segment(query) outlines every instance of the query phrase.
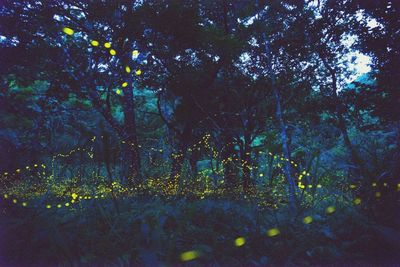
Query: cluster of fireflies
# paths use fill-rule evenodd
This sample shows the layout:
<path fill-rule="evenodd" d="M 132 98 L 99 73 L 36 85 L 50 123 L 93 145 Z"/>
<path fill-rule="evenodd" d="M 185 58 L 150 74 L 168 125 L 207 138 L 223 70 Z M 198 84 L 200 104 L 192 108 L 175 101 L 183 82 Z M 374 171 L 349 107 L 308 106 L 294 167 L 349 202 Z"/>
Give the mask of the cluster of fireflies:
<path fill-rule="evenodd" d="M 3 199 L 15 205 L 25 208 L 39 208 L 41 207 L 50 210 L 58 210 L 64 208 L 73 209 L 76 204 L 83 201 L 88 200 L 104 199 L 107 195 L 103 194 L 79 194 L 76 192 L 72 192 L 67 200 L 54 203 L 49 203 L 35 204 L 23 199 L 7 193 L 3 194 Z M 81 152 L 86 152 L 91 159 L 93 156 L 93 148 L 76 148 L 64 154 L 60 153 L 53 157 L 53 161 L 58 158 L 66 158 L 71 156 L 80 151 Z M 199 250 L 192 250 L 184 252 L 179 255 L 179 259 L 184 262 L 191 261 L 199 258 L 204 254 Z M 14 174 L 21 174 L 22 171 L 39 170 L 46 170 L 46 164 L 33 164 L 33 166 L 27 166 L 24 168 L 16 169 Z M 274 227 L 266 230 L 265 235 L 270 238 L 278 238 L 281 234 L 282 228 Z M 232 241 L 232 245 L 239 248 L 245 246 L 248 241 L 244 236 L 239 236 Z M 189 149 L 195 150 L 203 144 L 209 144 L 209 135 L 207 135 Z M 309 225 L 313 223 L 315 217 L 308 215 L 302 218 L 302 223 L 305 225 Z M 336 207 L 332 205 L 325 207 L 325 215 L 333 215 L 336 211 Z M 122 191 L 127 190 L 120 184 L 114 181 L 111 186 Z M 266 152 L 271 156 L 278 159 L 283 162 L 288 161 L 284 158 L 280 157 L 269 152 Z M 361 198 L 357 197 L 353 199 L 353 205 L 361 205 Z M 309 176 L 309 173 L 302 171 L 299 177 L 300 182 L 303 176 Z M 152 151 L 156 151 L 161 153 L 165 152 L 161 149 L 151 148 Z M 376 198 L 380 198 L 382 194 L 378 190 L 375 194 Z M 378 183 L 374 181 L 371 185 L 373 188 L 378 187 Z M 358 187 L 352 184 L 348 187 L 351 189 L 355 189 Z M 388 187 L 388 183 L 382 183 L 382 187 Z M 400 183 L 396 185 L 398 191 L 400 191 Z M 95 135 L 91 140 L 92 144 L 96 139 Z M 148 183 L 152 184 L 155 180 L 149 180 Z M 3 176 L 9 175 L 9 173 L 4 173 Z M 292 162 L 290 163 L 294 165 L 296 163 Z"/>
<path fill-rule="evenodd" d="M 113 48 L 112 43 L 107 41 L 103 43 L 103 47 L 108 50 L 108 53 L 113 57 L 117 55 L 117 52 L 115 48 Z M 62 31 L 67 35 L 69 36 L 73 36 L 75 32 L 74 30 L 68 27 L 64 27 Z M 101 43 L 97 40 L 91 40 L 89 44 L 93 47 L 101 47 Z M 132 59 L 136 59 L 139 55 L 140 54 L 138 50 L 133 50 L 132 53 Z M 131 66 L 126 65 L 128 66 L 124 66 L 124 69 L 127 74 L 131 74 L 132 71 Z M 114 92 L 118 95 L 122 95 L 123 93 L 123 89 L 117 88 Z M 124 81 L 120 84 L 122 88 L 125 88 L 129 86 L 129 83 L 126 81 Z M 137 70 L 134 70 L 135 75 L 140 76 L 143 72 L 139 69 L 135 69 Z"/>
<path fill-rule="evenodd" d="M 17 169 L 13 172 L 5 172 L 0 176 L 4 185 L 4 180 L 10 181 L 11 176 L 16 176 L 23 175 L 24 172 L 30 175 L 34 174 L 47 175 L 49 170 L 46 170 L 46 166 L 43 162 L 42 164 L 37 163 L 32 165 Z M 90 147 L 78 147 L 66 153 L 60 153 L 53 156 L 51 164 L 51 174 L 47 180 L 51 183 L 55 177 L 55 163 L 57 159 L 70 157 L 76 153 L 80 152 L 87 153 L 89 158 L 94 159 L 93 145 Z M 205 187 L 200 195 L 203 199 L 206 195 L 214 193 L 223 193 L 223 191 L 213 189 L 212 180 L 209 176 L 209 170 L 206 169 L 199 172 L 197 178 L 191 180 L 200 183 L 205 181 Z M 210 134 L 205 134 L 198 142 L 187 148 L 189 152 L 205 149 L 207 151 L 212 152 L 213 160 L 215 160 L 221 154 L 213 148 L 210 143 Z M 259 151 L 258 154 L 265 153 L 277 160 L 276 166 L 280 168 L 286 162 L 290 162 L 295 167 L 299 166 L 295 162 L 278 155 L 274 155 L 270 152 Z M 174 181 L 168 181 L 167 188 L 162 190 L 165 195 L 175 195 L 177 191 L 177 186 L 179 175 L 176 176 Z M 150 177 L 147 181 L 148 189 L 163 185 L 163 182 L 169 179 L 167 179 Z M 304 176 L 309 178 L 310 174 L 306 171 L 302 171 L 298 176 L 298 187 L 301 189 L 311 188 L 314 186 L 310 184 L 306 187 L 302 180 Z M 183 152 L 171 153 L 171 158 L 176 158 L 185 156 Z M 150 150 L 155 152 L 164 153 L 163 149 L 151 147 Z M 222 159 L 223 165 L 234 160 L 232 158 Z M 120 185 L 120 189 L 119 192 L 129 192 L 130 190 Z M 374 197 L 379 198 L 382 196 L 382 192 L 376 191 Z M 361 199 L 356 198 L 353 203 L 357 205 L 361 203 Z M 357 189 L 358 185 L 352 184 L 348 187 L 351 189 Z M 221 168 L 214 173 L 222 174 L 224 168 Z M 192 188 L 189 186 L 185 186 L 183 192 L 187 192 L 188 188 Z M 382 187 L 389 187 L 388 183 L 382 183 Z M 370 185 L 375 188 L 378 184 L 374 182 Z M 316 184 L 315 188 L 321 188 L 322 184 Z M 396 187 L 397 191 L 400 191 L 400 183 Z M 92 144 L 96 139 L 95 135 L 91 140 Z M 220 180 L 218 184 L 223 184 L 225 180 Z M 264 177 L 264 173 L 261 173 L 257 176 Z M 143 146 L 139 145 L 140 149 Z"/>
<path fill-rule="evenodd" d="M 92 200 L 103 199 L 107 197 L 112 193 L 126 193 L 142 189 L 148 190 L 153 188 L 162 187 L 167 179 L 164 177 L 147 179 L 145 185 L 139 185 L 135 188 L 127 188 L 115 181 L 110 185 L 98 186 L 97 192 L 93 194 L 85 193 L 72 192 L 68 198 L 57 202 L 49 203 L 36 203 L 31 199 L 29 200 L 11 193 L 3 193 L 2 197 L 5 201 L 24 208 L 43 208 L 51 210 L 56 210 L 64 208 L 73 209 L 76 204 L 86 200 Z M 49 177 L 52 183 L 54 180 L 54 170 L 56 160 L 70 157 L 79 152 L 86 153 L 89 158 L 93 159 L 94 155 L 93 145 L 97 136 L 93 136 L 90 140 L 92 145 L 87 147 L 80 147 L 73 149 L 66 153 L 59 153 L 52 157 L 51 170 L 46 170 L 46 164 L 42 163 L 36 163 L 32 165 L 17 169 L 13 172 L 4 172 L 1 176 L 2 180 L 13 175 L 22 175 L 26 173 L 30 174 L 34 172 L 44 175 L 49 171 L 52 173 Z M 210 142 L 211 134 L 205 134 L 198 142 L 187 148 L 188 152 L 205 150 L 212 153 L 213 158 L 218 157 L 221 153 L 214 148 Z M 198 182 L 204 181 L 205 183 L 200 194 L 200 199 L 203 199 L 206 195 L 215 192 L 224 192 L 214 189 L 211 182 L 211 178 L 207 174 L 207 170 L 200 171 L 197 179 L 191 179 Z M 258 154 L 266 154 L 276 160 L 276 166 L 281 168 L 283 164 L 290 163 L 295 168 L 299 167 L 295 162 L 278 155 L 268 152 L 258 151 Z M 180 175 L 177 175 L 174 181 L 169 181 L 166 188 L 162 189 L 161 194 L 168 195 L 173 195 L 177 193 L 177 186 Z M 180 258 L 181 261 L 190 261 L 201 257 L 202 253 L 197 250 L 192 250 L 181 253 Z M 313 187 L 302 182 L 304 177 L 309 177 L 311 174 L 306 171 L 300 171 L 297 177 L 299 189 L 303 190 Z M 277 238 L 281 233 L 281 229 L 276 227 L 266 230 L 265 235 L 271 238 Z M 245 237 L 240 236 L 233 240 L 233 245 L 237 247 L 242 247 L 246 245 L 247 241 Z M 314 217 L 309 215 L 302 218 L 303 224 L 308 225 L 314 222 Z M 381 183 L 373 182 L 370 186 L 373 188 L 383 187 L 386 188 L 391 186 L 385 182 Z M 336 212 L 336 207 L 332 205 L 325 207 L 325 214 L 330 215 Z M 359 205 L 363 202 L 360 197 L 356 197 L 351 201 L 355 206 Z M 238 162 L 239 159 L 226 158 L 222 160 L 224 165 L 230 162 Z M 181 152 L 171 154 L 171 158 L 183 157 L 185 153 Z M 166 152 L 162 149 L 150 147 L 150 151 L 161 153 Z M 348 189 L 356 190 L 359 186 L 355 184 L 349 184 Z M 382 195 L 382 191 L 376 191 L 374 195 L 378 200 Z M 242 167 L 246 167 L 247 162 L 241 162 Z M 400 191 L 400 183 L 396 185 L 397 191 Z M 318 183 L 315 187 L 320 188 L 323 187 Z M 192 188 L 189 186 L 184 186 L 185 189 Z M 258 176 L 263 177 L 262 172 Z M 257 169 L 256 165 L 253 169 Z"/>

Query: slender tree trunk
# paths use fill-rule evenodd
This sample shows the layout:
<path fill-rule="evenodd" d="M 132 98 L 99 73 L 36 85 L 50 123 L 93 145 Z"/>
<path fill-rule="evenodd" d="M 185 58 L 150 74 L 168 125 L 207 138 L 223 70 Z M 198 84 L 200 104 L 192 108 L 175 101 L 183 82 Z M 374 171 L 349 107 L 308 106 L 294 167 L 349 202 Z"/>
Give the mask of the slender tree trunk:
<path fill-rule="evenodd" d="M 192 136 L 192 126 L 188 124 L 186 124 L 186 125 L 181 133 L 179 133 L 177 143 L 177 148 L 173 154 L 172 155 L 172 163 L 170 175 L 169 180 L 170 182 L 173 186 L 177 193 L 179 192 L 179 186 L 181 183 L 181 174 L 186 155 L 187 157 L 186 151 L 188 147 L 188 141 Z"/>
<path fill-rule="evenodd" d="M 190 153 L 189 161 L 191 169 L 191 170 L 193 177 L 196 177 L 198 173 L 197 164 L 198 159 L 199 161 L 199 152 L 194 150 L 193 149 L 191 155 Z"/>
<path fill-rule="evenodd" d="M 269 183 L 269 187 L 272 187 L 275 176 L 273 170 L 274 170 L 273 166 L 274 156 L 270 155 L 268 155 L 268 175 Z"/>
<path fill-rule="evenodd" d="M 250 152 L 250 138 L 249 136 L 245 134 L 244 139 L 244 141 L 241 158 L 242 158 L 244 164 L 243 165 L 243 184 L 242 184 L 244 192 L 249 193 L 254 189 L 254 185 L 252 180 L 251 178 L 251 174 L 252 162 Z"/>
<path fill-rule="evenodd" d="M 135 105 L 134 100 L 132 79 L 129 79 L 130 85 L 131 87 L 124 91 L 125 96 L 123 100 L 124 122 L 124 127 L 126 135 L 125 142 L 125 151 L 126 151 L 129 176 L 128 182 L 132 185 L 136 183 L 140 183 L 141 181 L 140 157 L 139 153 L 136 128 L 135 109 Z"/>
<path fill-rule="evenodd" d="M 231 189 L 235 187 L 235 185 L 237 174 L 235 165 L 234 161 L 235 157 L 235 152 L 233 142 L 233 138 L 229 137 L 231 136 L 225 136 L 224 140 L 225 145 L 222 150 L 222 156 L 224 172 L 224 179 L 226 183 L 226 187 L 227 189 Z"/>
<path fill-rule="evenodd" d="M 108 178 L 109 184 L 110 189 L 111 187 L 111 194 L 112 200 L 116 209 L 117 213 L 119 213 L 119 207 L 117 199 L 115 193 L 114 187 L 112 183 L 113 183 L 113 181 L 111 169 L 111 161 L 110 157 L 111 151 L 109 139 L 109 135 L 107 132 L 103 132 L 103 136 L 104 136 L 103 140 L 104 156 L 104 162 L 106 166 L 106 170 Z"/>
<path fill-rule="evenodd" d="M 340 130 L 344 140 L 344 143 L 350 154 L 351 163 L 355 166 L 357 176 L 366 176 L 363 172 L 362 164 L 357 152 L 352 143 L 349 137 L 345 119 L 344 115 L 346 108 L 341 102 L 339 98 L 338 93 L 336 71 L 331 67 L 322 53 L 318 53 L 325 67 L 328 71 L 332 79 L 332 96 L 335 102 L 336 113 L 338 125 L 339 130 Z"/>
<path fill-rule="evenodd" d="M 295 182 L 292 174 L 290 162 L 291 157 L 290 148 L 289 148 L 285 122 L 284 121 L 282 112 L 281 108 L 281 104 L 279 92 L 275 85 L 273 85 L 273 89 L 276 100 L 276 115 L 279 122 L 280 129 L 281 133 L 282 148 L 285 159 L 284 170 L 285 177 L 288 183 L 289 191 L 289 203 L 292 208 L 296 208 Z"/>
<path fill-rule="evenodd" d="M 177 152 L 172 154 L 172 163 L 169 180 L 171 182 L 175 189 L 177 189 L 177 187 L 180 181 L 181 175 L 182 170 L 185 156 L 185 153 L 182 151 L 178 150 Z"/>
<path fill-rule="evenodd" d="M 343 137 L 345 145 L 349 151 L 351 156 L 351 160 L 355 167 L 360 170 L 361 168 L 361 163 L 357 152 L 350 140 L 347 129 L 346 124 L 344 117 L 342 113 L 338 113 L 337 115 L 339 128 Z"/>
<path fill-rule="evenodd" d="M 295 182 L 292 176 L 292 172 L 290 162 L 290 150 L 288 142 L 288 137 L 286 129 L 286 125 L 283 116 L 282 110 L 280 93 L 276 85 L 276 78 L 272 66 L 272 57 L 271 52 L 269 46 L 269 42 L 267 38 L 265 33 L 263 33 L 265 52 L 267 56 L 266 64 L 267 70 L 270 76 L 272 88 L 276 103 L 276 117 L 278 120 L 280 129 L 280 133 L 282 144 L 282 148 L 284 157 L 289 160 L 285 160 L 284 169 L 284 174 L 288 184 L 288 191 L 289 204 L 292 210 L 296 209 L 296 201 L 295 186 Z"/>

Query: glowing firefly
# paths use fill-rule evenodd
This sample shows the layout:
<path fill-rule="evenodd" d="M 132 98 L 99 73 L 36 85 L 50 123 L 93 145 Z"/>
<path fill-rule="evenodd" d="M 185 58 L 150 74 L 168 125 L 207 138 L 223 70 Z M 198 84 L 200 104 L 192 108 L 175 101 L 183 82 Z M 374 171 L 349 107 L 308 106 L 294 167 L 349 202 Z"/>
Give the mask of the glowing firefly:
<path fill-rule="evenodd" d="M 99 42 L 95 40 L 92 40 L 91 43 L 91 45 L 97 47 L 99 44 Z"/>
<path fill-rule="evenodd" d="M 64 33 L 70 36 L 72 36 L 74 34 L 74 30 L 70 28 L 66 27 L 64 27 L 63 30 Z"/>

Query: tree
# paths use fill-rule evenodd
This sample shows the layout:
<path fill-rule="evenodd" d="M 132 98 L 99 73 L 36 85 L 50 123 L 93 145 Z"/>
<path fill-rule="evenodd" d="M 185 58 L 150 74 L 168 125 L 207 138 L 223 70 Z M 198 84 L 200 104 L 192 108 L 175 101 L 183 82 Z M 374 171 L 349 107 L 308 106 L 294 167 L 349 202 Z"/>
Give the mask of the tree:
<path fill-rule="evenodd" d="M 310 13 L 303 9 L 303 6 L 290 3 L 279 2 L 262 5 L 260 3 L 256 6 L 254 15 L 256 19 L 254 26 L 256 31 L 255 38 L 257 45 L 254 46 L 257 54 L 253 57 L 262 65 L 258 70 L 260 76 L 265 76 L 268 80 L 268 85 L 267 90 L 271 90 L 275 104 L 275 116 L 279 126 L 283 154 L 286 160 L 284 167 L 284 172 L 288 185 L 288 190 L 289 202 L 292 209 L 295 209 L 296 203 L 295 181 L 293 177 L 293 171 L 291 165 L 291 150 L 287 130 L 287 124 L 285 116 L 285 107 L 282 106 L 284 92 L 291 89 L 294 81 L 301 81 L 301 75 L 297 75 L 290 71 L 291 68 L 306 72 L 308 66 L 304 67 L 305 60 L 309 54 L 307 47 L 303 46 L 306 42 L 306 38 L 304 34 L 304 28 L 307 24 L 307 20 Z M 295 74 L 294 76 L 288 75 L 288 73 Z M 302 89 L 308 90 L 309 86 Z"/>
<path fill-rule="evenodd" d="M 352 3 L 354 9 L 363 11 L 360 21 L 361 27 L 355 29 L 355 33 L 359 37 L 360 41 L 358 47 L 362 51 L 368 54 L 373 58 L 372 63 L 373 71 L 368 80 L 373 80 L 374 82 L 360 82 L 357 84 L 361 90 L 357 99 L 356 104 L 358 108 L 369 111 L 372 116 L 378 116 L 382 122 L 391 124 L 397 133 L 396 136 L 397 150 L 393 158 L 391 165 L 391 175 L 395 180 L 400 178 L 400 109 L 400 92 L 395 77 L 399 76 L 400 62 L 400 45 L 399 47 L 400 35 L 399 31 L 400 25 L 400 3 L 397 1 L 362 1 L 354 0 Z"/>
<path fill-rule="evenodd" d="M 95 108 L 118 134 L 125 145 L 128 168 L 124 175 L 140 181 L 140 161 L 136 131 L 135 106 L 133 95 L 134 81 L 134 76 L 142 74 L 139 66 L 142 56 L 137 57 L 137 44 L 128 29 L 133 31 L 137 34 L 138 29 L 129 18 L 134 17 L 136 3 L 129 1 L 117 3 L 107 3 L 95 1 L 84 3 L 77 1 L 54 1 L 45 5 L 41 2 L 33 1 L 18 2 L 14 1 L 6 1 L 2 7 L 2 26 L 1 30 L 7 38 L 3 43 L 3 61 L 9 63 L 2 68 L 2 75 L 15 72 L 18 82 L 29 83 L 37 79 L 47 80 L 50 84 L 50 90 L 57 92 L 58 96 L 76 95 L 81 99 L 89 100 Z M 110 98 L 118 98 L 123 108 L 124 119 L 122 124 L 113 116 L 110 104 Z M 20 27 L 9 27 L 16 24 Z"/>

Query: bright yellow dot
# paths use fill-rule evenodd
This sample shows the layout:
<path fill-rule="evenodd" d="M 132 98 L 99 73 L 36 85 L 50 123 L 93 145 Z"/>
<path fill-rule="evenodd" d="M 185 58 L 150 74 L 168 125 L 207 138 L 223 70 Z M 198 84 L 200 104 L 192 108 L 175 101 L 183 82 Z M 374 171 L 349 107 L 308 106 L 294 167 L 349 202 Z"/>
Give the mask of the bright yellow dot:
<path fill-rule="evenodd" d="M 57 208 L 61 208 L 63 206 L 61 204 L 57 204 Z"/>
<path fill-rule="evenodd" d="M 323 185 L 319 184 L 318 183 L 317 188 L 322 188 L 322 186 Z"/>
<path fill-rule="evenodd" d="M 350 186 L 351 190 L 352 189 L 356 188 L 356 185 L 352 184 Z"/>
<path fill-rule="evenodd" d="M 118 89 L 117 88 L 116 93 L 117 95 L 121 95 L 122 94 L 122 90 Z"/>
<path fill-rule="evenodd" d="M 74 200 L 75 199 L 79 196 L 75 193 L 72 193 L 71 196 Z"/>
<path fill-rule="evenodd" d="M 70 203 L 66 202 L 68 203 L 65 203 L 65 205 L 66 207 L 70 206 Z"/>
<path fill-rule="evenodd" d="M 372 186 L 375 187 L 378 185 L 374 182 L 373 184 L 372 182 Z"/>
<path fill-rule="evenodd" d="M 375 195 L 376 199 L 377 198 L 381 197 L 381 192 L 376 192 Z"/>
<path fill-rule="evenodd" d="M 334 206 L 330 206 L 326 208 L 326 212 L 327 214 L 331 214 L 335 212 L 335 210 L 336 210 Z"/>
<path fill-rule="evenodd" d="M 259 177 L 263 177 L 263 174 L 261 173 L 260 172 Z"/>
<path fill-rule="evenodd" d="M 122 87 L 124 87 L 124 88 L 128 86 L 128 84 L 129 83 L 126 82 L 122 83 Z"/>
<path fill-rule="evenodd" d="M 137 50 L 133 50 L 132 53 L 133 56 L 136 57 L 139 55 L 139 51 Z"/>
<path fill-rule="evenodd" d="M 4 194 L 4 198 L 7 199 L 8 199 L 9 195 L 8 197 L 8 194 Z"/>
<path fill-rule="evenodd" d="M 48 204 L 47 206 L 46 204 L 46 208 L 49 209 L 51 208 L 51 205 Z"/>
<path fill-rule="evenodd" d="M 310 224 L 313 220 L 314 219 L 310 216 L 307 216 L 303 218 L 303 223 L 308 224 Z"/>
<path fill-rule="evenodd" d="M 66 27 L 64 27 L 63 30 L 64 33 L 71 36 L 72 35 L 74 34 L 74 30 L 70 28 Z"/>
<path fill-rule="evenodd" d="M 91 43 L 91 45 L 97 47 L 99 44 L 99 42 L 95 40 L 92 40 Z"/>
<path fill-rule="evenodd" d="M 75 204 L 75 200 L 71 200 L 72 205 L 74 202 Z"/>
<path fill-rule="evenodd" d="M 19 169 L 17 169 L 16 172 L 18 173 L 22 170 Z"/>
<path fill-rule="evenodd" d="M 386 182 L 382 185 L 385 187 L 387 187 L 387 183 Z"/>
<path fill-rule="evenodd" d="M 116 55 L 116 51 L 114 49 L 110 49 L 109 53 L 113 56 Z"/>
<path fill-rule="evenodd" d="M 137 75 L 141 75 L 142 71 L 139 69 L 140 70 L 136 70 L 135 74 Z"/>
<path fill-rule="evenodd" d="M 111 46 L 112 45 L 108 42 L 104 43 L 104 45 L 105 48 L 110 48 Z"/>
<path fill-rule="evenodd" d="M 22 205 L 24 207 L 28 206 L 27 205 L 27 202 L 23 202 Z"/>
<path fill-rule="evenodd" d="M 273 237 L 276 236 L 280 234 L 280 232 L 278 228 L 271 228 L 273 229 L 269 229 L 267 232 L 267 234 L 269 237 Z"/>
<path fill-rule="evenodd" d="M 17 203 L 17 199 L 13 199 L 12 201 L 15 205 Z"/>
<path fill-rule="evenodd" d="M 199 257 L 199 252 L 198 252 L 194 250 L 190 251 L 188 251 L 183 253 L 180 255 L 180 259 L 183 261 L 189 261 L 195 259 Z"/>
<path fill-rule="evenodd" d="M 244 245 L 245 243 L 245 238 L 243 237 L 238 237 L 240 238 L 236 238 L 234 242 L 235 244 L 235 246 L 239 247 Z"/>
<path fill-rule="evenodd" d="M 34 167 L 37 168 L 38 166 L 38 164 L 34 164 Z"/>
<path fill-rule="evenodd" d="M 127 66 L 126 65 L 125 70 L 127 73 L 131 73 L 131 70 L 129 66 Z"/>
<path fill-rule="evenodd" d="M 353 201 L 353 202 L 355 205 L 359 205 L 361 203 L 361 199 L 359 198 L 355 198 Z"/>
<path fill-rule="evenodd" d="M 310 183 L 310 185 L 308 185 L 308 188 L 312 188 L 313 187 Z"/>

